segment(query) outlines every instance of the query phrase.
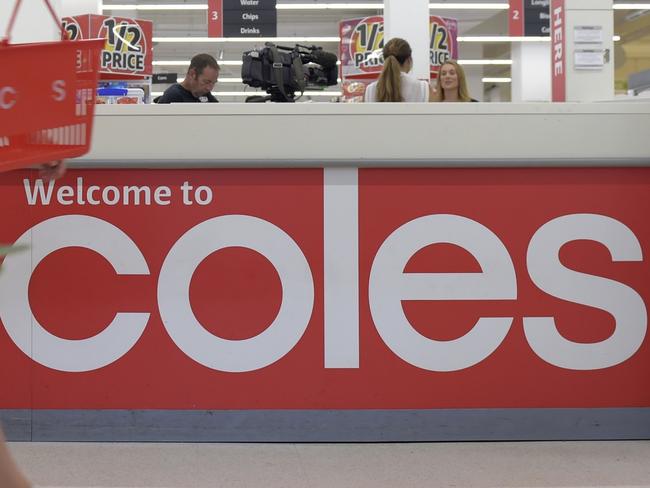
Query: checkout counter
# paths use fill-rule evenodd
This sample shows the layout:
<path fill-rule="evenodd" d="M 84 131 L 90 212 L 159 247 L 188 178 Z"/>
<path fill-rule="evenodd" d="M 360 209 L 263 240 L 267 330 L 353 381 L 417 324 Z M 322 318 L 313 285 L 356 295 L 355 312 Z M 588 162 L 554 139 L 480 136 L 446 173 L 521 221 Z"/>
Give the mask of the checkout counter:
<path fill-rule="evenodd" d="M 650 338 L 647 333 L 650 277 L 650 102 L 570 104 L 248 104 L 97 106 L 91 153 L 71 163 L 66 177 L 55 183 L 41 182 L 34 171 L 1 175 L 1 205 L 12 210 L 0 235 L 0 241 L 25 243 L 32 251 L 7 257 L 0 278 L 1 417 L 10 440 L 313 442 L 619 439 L 650 439 Z"/>

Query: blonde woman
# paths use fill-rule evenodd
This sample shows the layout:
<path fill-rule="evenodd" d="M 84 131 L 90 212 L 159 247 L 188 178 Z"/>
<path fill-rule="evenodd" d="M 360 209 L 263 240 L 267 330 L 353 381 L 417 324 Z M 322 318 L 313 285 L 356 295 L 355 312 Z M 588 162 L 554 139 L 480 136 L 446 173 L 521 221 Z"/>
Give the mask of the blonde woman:
<path fill-rule="evenodd" d="M 426 102 L 434 100 L 434 94 L 429 82 L 418 80 L 408 74 L 412 68 L 413 64 L 411 48 L 407 41 L 399 38 L 393 38 L 384 45 L 383 52 L 384 62 L 382 72 L 378 80 L 367 87 L 364 97 L 364 102 Z"/>
<path fill-rule="evenodd" d="M 470 96 L 467 86 L 466 77 L 463 69 L 455 60 L 449 60 L 440 66 L 436 83 L 435 96 L 435 100 L 441 102 L 478 102 Z"/>

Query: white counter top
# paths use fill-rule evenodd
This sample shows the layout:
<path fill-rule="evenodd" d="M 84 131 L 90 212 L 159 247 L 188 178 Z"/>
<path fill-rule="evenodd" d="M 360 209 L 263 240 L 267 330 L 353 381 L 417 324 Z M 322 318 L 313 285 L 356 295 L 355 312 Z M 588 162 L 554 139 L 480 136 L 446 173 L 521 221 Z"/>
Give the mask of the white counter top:
<path fill-rule="evenodd" d="M 91 152 L 74 163 L 79 166 L 198 167 L 256 167 L 391 166 L 436 166 L 440 167 L 477 166 L 650 166 L 650 102 L 617 103 L 519 104 L 504 103 L 440 104 L 342 104 L 320 103 L 288 104 L 192 104 L 97 107 Z"/>

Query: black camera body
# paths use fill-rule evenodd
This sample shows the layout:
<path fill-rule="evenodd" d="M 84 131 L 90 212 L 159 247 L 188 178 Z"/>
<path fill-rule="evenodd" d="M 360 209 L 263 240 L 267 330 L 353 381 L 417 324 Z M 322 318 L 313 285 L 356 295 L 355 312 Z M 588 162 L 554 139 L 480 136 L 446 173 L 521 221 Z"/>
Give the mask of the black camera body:
<path fill-rule="evenodd" d="M 320 47 L 297 45 L 292 48 L 266 43 L 264 48 L 243 52 L 242 78 L 243 83 L 249 86 L 261 88 L 270 95 L 266 97 L 255 96 L 247 98 L 246 102 L 294 102 L 296 98 L 296 91 L 301 93 L 306 89 L 322 89 L 327 86 L 336 85 L 338 81 L 337 55 L 323 51 Z"/>

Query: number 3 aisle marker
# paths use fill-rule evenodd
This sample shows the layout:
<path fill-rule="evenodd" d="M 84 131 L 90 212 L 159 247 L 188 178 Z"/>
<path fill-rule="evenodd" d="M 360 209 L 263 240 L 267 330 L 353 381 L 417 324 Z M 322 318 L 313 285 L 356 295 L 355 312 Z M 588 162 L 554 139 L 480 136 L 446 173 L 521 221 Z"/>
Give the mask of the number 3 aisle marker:
<path fill-rule="evenodd" d="M 207 16 L 208 32 L 208 37 L 223 37 L 223 0 L 208 0 L 208 12 Z"/>

